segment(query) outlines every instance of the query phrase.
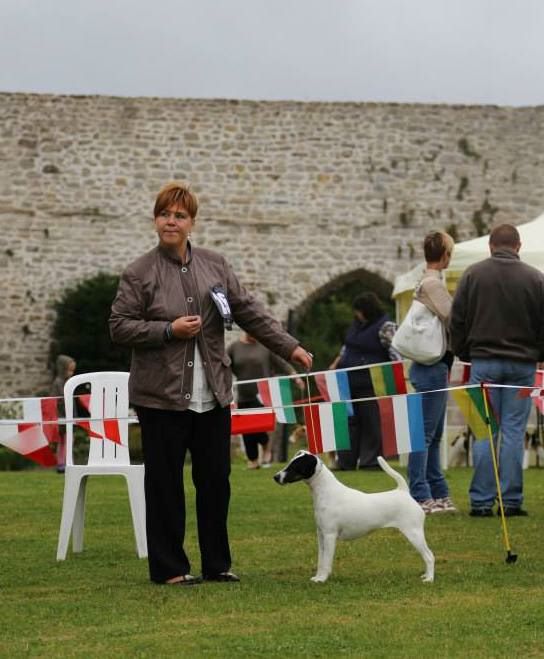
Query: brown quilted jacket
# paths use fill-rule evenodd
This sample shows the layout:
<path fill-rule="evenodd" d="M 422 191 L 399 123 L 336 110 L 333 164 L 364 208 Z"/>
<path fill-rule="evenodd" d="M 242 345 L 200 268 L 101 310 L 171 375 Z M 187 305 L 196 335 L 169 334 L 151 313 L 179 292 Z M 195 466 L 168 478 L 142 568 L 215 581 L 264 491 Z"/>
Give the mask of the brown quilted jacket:
<path fill-rule="evenodd" d="M 225 290 L 235 322 L 273 352 L 285 359 L 289 358 L 298 343 L 239 282 L 231 267 L 221 255 L 213 251 L 189 246 L 185 263 L 160 247 L 156 247 L 132 263 L 123 272 L 109 321 L 111 337 L 115 343 L 132 347 L 129 392 L 131 404 L 155 408 L 181 411 L 187 409 L 191 399 L 195 340 L 198 344 L 207 378 L 216 398 L 221 406 L 227 406 L 232 401 L 232 377 L 229 357 L 226 353 L 223 321 L 210 295 L 210 288 L 218 284 Z M 202 327 L 196 338 L 165 340 L 165 327 L 178 316 L 201 315 Z"/>

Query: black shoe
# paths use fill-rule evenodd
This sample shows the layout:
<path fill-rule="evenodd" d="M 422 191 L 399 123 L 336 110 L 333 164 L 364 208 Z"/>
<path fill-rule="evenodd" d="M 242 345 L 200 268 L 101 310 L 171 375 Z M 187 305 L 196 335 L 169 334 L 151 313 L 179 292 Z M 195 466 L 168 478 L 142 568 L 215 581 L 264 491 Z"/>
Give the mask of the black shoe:
<path fill-rule="evenodd" d="M 228 572 L 223 572 L 216 575 L 207 575 L 203 576 L 203 581 L 224 582 L 239 582 L 240 578 L 232 572 L 226 571 Z"/>
<path fill-rule="evenodd" d="M 196 585 L 202 583 L 202 578 L 198 577 L 188 574 L 184 575 L 181 575 L 180 579 L 176 581 L 170 582 L 162 582 L 163 584 L 173 586 L 189 586 Z"/>
<path fill-rule="evenodd" d="M 489 508 L 472 508 L 470 511 L 469 515 L 475 517 L 492 517 L 493 513 L 491 509 Z"/>
<path fill-rule="evenodd" d="M 520 516 L 528 516 L 528 512 L 520 507 L 512 507 L 504 506 L 504 513 L 505 517 Z M 497 511 L 497 515 L 501 516 L 500 515 L 500 507 Z"/>

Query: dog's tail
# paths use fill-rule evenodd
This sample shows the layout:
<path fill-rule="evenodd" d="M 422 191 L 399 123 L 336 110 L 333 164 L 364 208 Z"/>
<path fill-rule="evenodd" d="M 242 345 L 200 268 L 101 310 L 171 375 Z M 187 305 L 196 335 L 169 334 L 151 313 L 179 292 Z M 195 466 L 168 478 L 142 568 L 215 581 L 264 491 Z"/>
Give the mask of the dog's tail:
<path fill-rule="evenodd" d="M 377 458 L 381 468 L 392 478 L 397 482 L 398 488 L 405 491 L 409 491 L 406 481 L 402 475 L 390 467 L 384 458 L 379 456 Z"/>

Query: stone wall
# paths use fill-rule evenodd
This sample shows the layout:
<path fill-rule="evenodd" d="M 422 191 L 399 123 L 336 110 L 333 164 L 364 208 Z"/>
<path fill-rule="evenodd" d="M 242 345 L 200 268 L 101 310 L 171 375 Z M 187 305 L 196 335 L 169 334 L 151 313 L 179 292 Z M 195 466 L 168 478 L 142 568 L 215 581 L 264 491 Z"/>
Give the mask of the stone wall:
<path fill-rule="evenodd" d="M 157 189 L 169 178 L 183 178 L 191 181 L 202 202 L 194 238 L 196 244 L 218 249 L 228 256 L 243 282 L 282 319 L 336 279 L 364 269 L 391 281 L 421 257 L 421 237 L 431 228 L 448 228 L 462 240 L 485 232 L 498 213 L 518 224 L 541 214 L 544 204 L 544 108 L 511 108 L 467 106 L 228 101 L 0 94 L 0 270 L 2 285 L 0 296 L 0 395 L 28 394 L 43 388 L 49 380 L 46 364 L 53 318 L 52 304 L 70 284 L 101 271 L 116 272 L 154 244 L 150 213 Z"/>

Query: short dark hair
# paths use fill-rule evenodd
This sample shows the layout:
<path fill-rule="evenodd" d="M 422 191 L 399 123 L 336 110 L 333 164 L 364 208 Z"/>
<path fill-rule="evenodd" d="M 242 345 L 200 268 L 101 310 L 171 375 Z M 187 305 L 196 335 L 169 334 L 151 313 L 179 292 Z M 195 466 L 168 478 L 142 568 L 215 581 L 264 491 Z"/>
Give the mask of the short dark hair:
<path fill-rule="evenodd" d="M 514 225 L 509 224 L 501 224 L 493 228 L 489 237 L 489 244 L 496 248 L 504 247 L 511 248 L 516 248 L 521 244 L 520 234 Z"/>
<path fill-rule="evenodd" d="M 447 233 L 439 231 L 433 231 L 426 235 L 423 242 L 424 256 L 427 263 L 435 263 L 439 261 L 446 252 L 451 252 L 453 250 L 454 242 L 453 238 Z"/>
<path fill-rule="evenodd" d="M 381 317 L 384 313 L 384 309 L 380 300 L 374 292 L 369 291 L 358 295 L 353 301 L 352 306 L 355 311 L 360 311 L 367 321 L 371 322 Z"/>

